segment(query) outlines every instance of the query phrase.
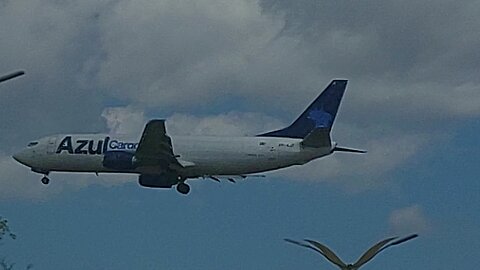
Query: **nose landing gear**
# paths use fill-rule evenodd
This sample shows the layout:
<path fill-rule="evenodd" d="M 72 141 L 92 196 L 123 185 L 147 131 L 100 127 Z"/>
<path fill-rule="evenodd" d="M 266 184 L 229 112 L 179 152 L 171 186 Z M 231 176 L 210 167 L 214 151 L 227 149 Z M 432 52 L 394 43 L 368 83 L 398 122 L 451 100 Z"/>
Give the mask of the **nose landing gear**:
<path fill-rule="evenodd" d="M 47 185 L 49 184 L 50 180 L 46 175 L 41 179 L 42 184 Z"/>
<path fill-rule="evenodd" d="M 45 185 L 49 184 L 50 180 L 48 177 L 48 176 L 50 172 L 50 171 L 42 169 L 34 168 L 31 169 L 31 170 L 36 173 L 43 174 L 43 177 L 41 179 L 41 183 Z"/>

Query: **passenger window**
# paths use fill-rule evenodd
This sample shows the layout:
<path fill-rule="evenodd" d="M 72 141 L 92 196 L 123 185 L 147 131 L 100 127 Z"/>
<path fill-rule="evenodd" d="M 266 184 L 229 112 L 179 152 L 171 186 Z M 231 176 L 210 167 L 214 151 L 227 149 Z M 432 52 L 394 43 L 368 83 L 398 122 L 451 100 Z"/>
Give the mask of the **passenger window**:
<path fill-rule="evenodd" d="M 38 144 L 38 142 L 32 142 L 28 143 L 27 147 L 32 147 Z"/>

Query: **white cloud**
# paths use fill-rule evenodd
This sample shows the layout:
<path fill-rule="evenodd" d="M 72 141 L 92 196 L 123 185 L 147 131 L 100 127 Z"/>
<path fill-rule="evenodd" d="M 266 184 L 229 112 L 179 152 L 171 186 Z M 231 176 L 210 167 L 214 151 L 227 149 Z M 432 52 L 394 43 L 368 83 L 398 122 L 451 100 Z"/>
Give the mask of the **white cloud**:
<path fill-rule="evenodd" d="M 101 115 L 106 121 L 107 126 L 111 134 L 115 134 L 119 135 L 124 134 L 140 134 L 142 131 L 146 122 L 144 111 L 130 106 L 125 107 L 111 107 L 104 109 Z"/>
<path fill-rule="evenodd" d="M 442 107 L 447 109 L 452 115 L 457 116 L 478 116 L 480 113 L 480 84 L 476 84 L 472 82 L 467 82 L 457 86 L 450 90 L 445 92 L 445 96 L 438 98 L 438 102 L 435 100 L 431 103 L 438 104 Z"/>
<path fill-rule="evenodd" d="M 0 153 L 0 170 L 2 173 L 0 176 L 0 201 L 10 199 L 46 200 L 59 194 L 65 192 L 77 191 L 85 188 L 91 185 L 99 185 L 108 187 L 135 182 L 138 178 L 134 175 L 106 174 L 101 174 L 97 177 L 92 173 L 87 174 L 73 173 L 54 173 L 50 174 L 50 183 L 47 187 L 40 182 L 42 175 L 33 172 L 28 168 L 16 162 L 10 156 Z"/>
<path fill-rule="evenodd" d="M 40 182 L 40 178 L 37 177 L 36 182 L 29 169 L 15 162 L 11 157 L 1 153 L 0 156 L 0 170 L 2 173 L 0 177 L 0 199 L 25 198 L 42 199 L 46 197 L 48 193 L 56 193 L 52 190 L 42 189 Z"/>
<path fill-rule="evenodd" d="M 235 89 L 229 89 L 228 85 L 245 69 L 249 58 L 267 43 L 281 25 L 281 21 L 272 20 L 271 16 L 263 16 L 256 1 L 244 0 L 225 1 L 211 0 L 195 1 L 195 5 L 188 1 L 151 1 L 143 0 L 139 2 L 120 1 L 102 22 L 102 45 L 106 56 L 101 62 L 99 76 L 100 83 L 112 96 L 149 106 L 160 106 L 169 108 L 193 104 L 206 103 L 219 95 L 235 94 Z"/>
<path fill-rule="evenodd" d="M 273 130 L 275 128 L 282 125 L 282 122 L 272 117 L 260 113 L 238 112 L 231 112 L 223 114 L 201 117 L 183 114 L 175 114 L 168 118 L 167 126 L 170 133 L 180 135 L 193 135 L 228 136 L 250 136 L 258 134 L 262 132 Z"/>
<path fill-rule="evenodd" d="M 399 235 L 411 233 L 421 233 L 430 230 L 431 225 L 426 216 L 421 206 L 417 205 L 413 205 L 411 206 L 394 210 L 390 215 L 389 219 L 389 223 L 392 233 L 399 234 Z"/>
<path fill-rule="evenodd" d="M 366 154 L 359 154 L 343 153 L 339 152 L 321 159 L 312 161 L 305 165 L 282 170 L 272 174 L 296 181 L 307 181 L 336 182 L 340 184 L 350 191 L 355 192 L 378 188 L 387 183 L 385 177 L 386 174 L 394 170 L 409 161 L 426 142 L 420 135 L 410 135 L 382 137 L 377 135 L 364 141 L 363 139 L 358 140 L 352 147 L 356 147 L 360 146 L 368 151 Z M 339 143 L 340 147 L 346 144 Z"/>
<path fill-rule="evenodd" d="M 281 121 L 272 117 L 260 113 L 244 112 L 237 112 L 233 111 L 223 114 L 200 117 L 192 115 L 176 113 L 166 118 L 167 132 L 171 135 L 189 135 L 193 136 L 197 135 L 212 136 L 242 136 L 255 135 L 259 133 L 269 131 L 284 125 Z M 148 120 L 143 110 L 128 106 L 126 107 L 110 107 L 105 109 L 101 115 L 105 120 L 110 133 L 117 134 L 140 135 L 145 125 Z"/>

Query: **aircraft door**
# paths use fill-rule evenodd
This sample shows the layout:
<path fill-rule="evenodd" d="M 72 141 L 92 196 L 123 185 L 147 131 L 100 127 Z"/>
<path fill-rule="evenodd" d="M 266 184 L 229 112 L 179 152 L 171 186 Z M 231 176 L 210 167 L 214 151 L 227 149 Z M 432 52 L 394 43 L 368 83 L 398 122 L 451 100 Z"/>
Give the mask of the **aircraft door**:
<path fill-rule="evenodd" d="M 49 137 L 47 143 L 47 154 L 51 154 L 55 153 L 55 149 L 57 137 L 55 136 L 51 137 Z"/>

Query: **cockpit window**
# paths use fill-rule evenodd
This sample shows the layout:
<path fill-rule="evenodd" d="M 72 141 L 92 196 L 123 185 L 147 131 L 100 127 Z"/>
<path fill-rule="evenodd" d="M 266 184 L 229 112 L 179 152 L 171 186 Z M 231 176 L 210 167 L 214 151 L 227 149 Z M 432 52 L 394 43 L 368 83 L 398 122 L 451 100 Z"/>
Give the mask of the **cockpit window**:
<path fill-rule="evenodd" d="M 27 147 L 32 147 L 38 144 L 38 142 L 34 141 L 36 142 L 32 142 L 28 143 Z"/>

